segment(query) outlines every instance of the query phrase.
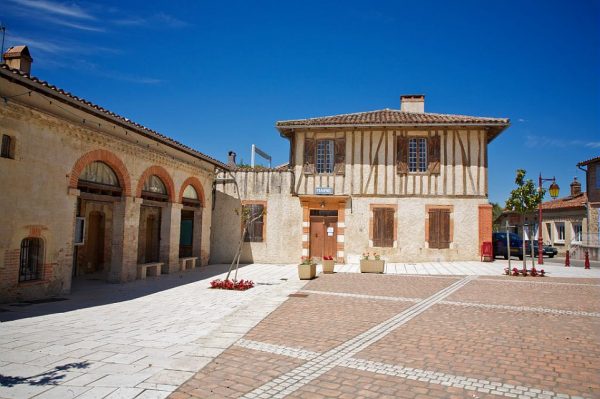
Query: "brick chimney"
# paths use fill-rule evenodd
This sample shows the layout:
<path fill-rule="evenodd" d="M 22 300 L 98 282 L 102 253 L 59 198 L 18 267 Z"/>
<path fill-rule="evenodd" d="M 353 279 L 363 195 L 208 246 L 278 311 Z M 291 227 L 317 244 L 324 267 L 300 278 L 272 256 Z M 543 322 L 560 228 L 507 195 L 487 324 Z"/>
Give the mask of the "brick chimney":
<path fill-rule="evenodd" d="M 228 154 L 228 161 L 227 165 L 233 168 L 234 168 L 237 166 L 236 161 L 236 153 L 233 151 L 229 151 Z"/>
<path fill-rule="evenodd" d="M 30 74 L 31 69 L 31 65 L 33 61 L 27 46 L 21 45 L 19 46 L 13 46 L 7 49 L 3 56 L 4 61 L 10 68 L 17 69 L 26 74 Z"/>
<path fill-rule="evenodd" d="M 400 97 L 401 103 L 401 112 L 420 113 L 424 113 L 424 107 L 425 95 L 419 94 L 415 95 L 403 95 Z"/>
<path fill-rule="evenodd" d="M 574 177 L 574 179 L 572 183 L 570 184 L 570 188 L 571 196 L 575 196 L 581 193 L 581 184 L 577 179 L 577 177 Z"/>

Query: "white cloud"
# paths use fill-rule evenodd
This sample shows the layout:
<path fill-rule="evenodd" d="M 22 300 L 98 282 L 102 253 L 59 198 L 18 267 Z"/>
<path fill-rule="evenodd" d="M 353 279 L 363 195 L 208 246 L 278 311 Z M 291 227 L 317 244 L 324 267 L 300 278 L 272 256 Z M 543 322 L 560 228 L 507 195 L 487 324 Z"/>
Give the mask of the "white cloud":
<path fill-rule="evenodd" d="M 46 0 L 9 0 L 12 2 L 27 8 L 30 10 L 33 9 L 61 16 L 88 20 L 92 20 L 96 19 L 93 15 L 79 7 L 77 4 L 69 4 L 69 5 Z"/>
<path fill-rule="evenodd" d="M 569 140 L 553 138 L 548 137 L 544 136 L 528 135 L 526 139 L 525 145 L 532 148 L 535 147 L 579 147 L 596 148 L 600 148 L 600 141 Z"/>

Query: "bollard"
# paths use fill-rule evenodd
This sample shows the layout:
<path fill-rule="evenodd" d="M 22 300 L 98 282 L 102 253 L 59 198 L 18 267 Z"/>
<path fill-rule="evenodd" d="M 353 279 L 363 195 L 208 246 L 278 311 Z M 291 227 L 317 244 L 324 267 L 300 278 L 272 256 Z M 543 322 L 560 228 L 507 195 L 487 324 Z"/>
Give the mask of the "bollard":
<path fill-rule="evenodd" d="M 568 250 L 566 252 L 565 263 L 565 267 L 570 267 L 570 254 Z"/>
<path fill-rule="evenodd" d="M 585 250 L 585 267 L 583 268 L 587 269 L 591 269 L 590 268 L 589 252 Z"/>

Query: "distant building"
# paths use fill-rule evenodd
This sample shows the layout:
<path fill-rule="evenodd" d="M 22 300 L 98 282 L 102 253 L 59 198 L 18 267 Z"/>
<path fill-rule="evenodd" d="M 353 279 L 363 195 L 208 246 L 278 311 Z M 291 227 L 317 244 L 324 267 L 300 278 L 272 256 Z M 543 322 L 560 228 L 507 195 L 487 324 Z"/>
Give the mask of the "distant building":
<path fill-rule="evenodd" d="M 167 137 L 34 77 L 29 75 L 32 59 L 26 46 L 9 48 L 4 56 L 6 63 L 0 65 L 0 135 L 1 139 L 0 172 L 0 302 L 33 299 L 69 292 L 74 281 L 82 279 L 96 279 L 114 282 L 131 281 L 141 276 L 140 264 L 159 263 L 147 273 L 171 273 L 179 270 L 180 257 L 192 257 L 205 265 L 210 258 L 211 194 L 216 168 L 227 169 L 226 165 Z"/>
<path fill-rule="evenodd" d="M 576 178 L 571 182 L 569 195 L 564 197 L 542 203 L 542 237 L 545 243 L 549 243 L 558 249 L 559 255 L 564 256 L 567 251 L 571 251 L 571 256 L 582 259 L 586 250 L 592 259 L 598 259 L 599 239 L 599 233 L 600 183 L 600 156 L 592 159 L 578 163 L 578 167 L 586 172 L 586 191 L 582 191 L 582 185 Z M 525 216 L 524 223 L 528 226 L 524 233 L 519 214 L 505 210 L 497 221 L 502 231 L 507 220 L 512 230 L 528 239 L 532 231 L 534 240 L 538 238 L 538 211 L 533 212 Z"/>
<path fill-rule="evenodd" d="M 227 262 L 233 258 L 241 228 L 238 215 L 243 208 L 250 214 L 266 213 L 250 227 L 242 255 L 243 262 L 298 262 L 302 255 L 320 259 L 324 256 L 332 256 L 340 262 L 357 262 L 363 252 L 377 253 L 389 261 L 479 260 L 481 242 L 491 240 L 492 208 L 488 200 L 488 146 L 509 124 L 509 119 L 426 113 L 424 95 L 409 95 L 401 97 L 401 108 L 277 122 L 276 126 L 281 136 L 291 144 L 288 167 L 268 170 L 238 169 L 231 174 L 222 172 L 217 176 L 214 219 L 221 222 L 213 226 L 211 258 L 218 262 Z"/>

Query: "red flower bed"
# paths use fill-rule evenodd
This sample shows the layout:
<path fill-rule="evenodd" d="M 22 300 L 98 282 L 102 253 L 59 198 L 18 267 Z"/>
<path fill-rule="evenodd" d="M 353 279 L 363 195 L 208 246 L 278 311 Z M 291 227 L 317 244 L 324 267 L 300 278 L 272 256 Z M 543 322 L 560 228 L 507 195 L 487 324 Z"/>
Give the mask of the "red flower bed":
<path fill-rule="evenodd" d="M 249 280 L 241 280 L 237 281 L 229 280 L 223 280 L 218 279 L 211 281 L 211 288 L 216 289 L 236 290 L 243 291 L 247 290 L 254 287 L 253 281 Z"/>
<path fill-rule="evenodd" d="M 511 271 L 507 268 L 504 269 L 504 271 L 505 275 L 520 276 L 518 275 L 526 276 L 531 275 L 529 276 L 538 277 L 545 277 L 545 273 L 544 269 L 539 270 L 539 271 L 535 269 L 535 267 L 530 270 L 529 272 L 526 270 L 520 270 L 515 267 Z"/>
<path fill-rule="evenodd" d="M 333 256 L 323 256 L 323 260 L 333 260 Z"/>

